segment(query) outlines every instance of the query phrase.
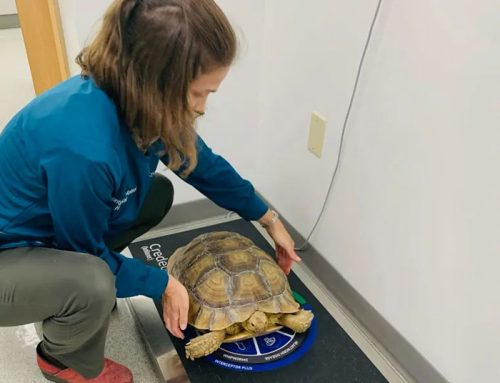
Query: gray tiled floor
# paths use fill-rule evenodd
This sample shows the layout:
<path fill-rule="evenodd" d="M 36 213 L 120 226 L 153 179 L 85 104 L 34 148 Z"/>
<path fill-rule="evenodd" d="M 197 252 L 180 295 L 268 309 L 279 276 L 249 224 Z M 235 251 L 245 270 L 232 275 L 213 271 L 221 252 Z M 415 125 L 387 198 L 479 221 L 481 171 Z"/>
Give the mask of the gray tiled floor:
<path fill-rule="evenodd" d="M 135 383 L 158 383 L 160 382 L 151 363 L 125 300 L 119 300 L 117 310 L 113 313 L 106 348 L 106 356 L 129 367 L 133 371 Z M 7 328 L 0 328 L 0 383 L 36 383 L 47 382 L 41 375 L 35 363 L 35 348 L 39 341 L 35 326 L 32 324 L 23 326 Z"/>

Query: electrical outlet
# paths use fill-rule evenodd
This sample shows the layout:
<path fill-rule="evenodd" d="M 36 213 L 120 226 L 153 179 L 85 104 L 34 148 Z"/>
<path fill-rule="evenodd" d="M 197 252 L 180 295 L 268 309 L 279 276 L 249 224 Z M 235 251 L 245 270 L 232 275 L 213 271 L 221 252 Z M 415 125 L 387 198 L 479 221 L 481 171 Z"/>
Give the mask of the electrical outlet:
<path fill-rule="evenodd" d="M 327 120 L 316 112 L 312 112 L 311 116 L 309 134 L 308 146 L 308 150 L 315 154 L 319 158 L 321 158 L 323 147 L 325 135 L 326 125 Z"/>

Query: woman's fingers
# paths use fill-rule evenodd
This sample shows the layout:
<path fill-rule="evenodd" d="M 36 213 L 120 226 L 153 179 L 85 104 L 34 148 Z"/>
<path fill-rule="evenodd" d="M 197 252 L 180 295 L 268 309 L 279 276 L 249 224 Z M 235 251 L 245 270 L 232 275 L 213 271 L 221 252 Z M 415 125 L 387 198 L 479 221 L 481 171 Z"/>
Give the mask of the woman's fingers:
<path fill-rule="evenodd" d="M 165 324 L 169 332 L 173 335 L 181 339 L 184 339 L 184 335 L 182 331 L 186 329 L 188 321 L 189 301 L 189 297 L 186 288 L 174 278 L 170 277 L 165 294 L 164 293 L 163 300 L 164 314 Z"/>
<path fill-rule="evenodd" d="M 285 252 L 280 249 L 279 249 L 277 253 L 277 256 L 278 264 L 283 271 L 284 271 L 286 275 L 288 275 L 291 269 L 292 261 L 286 254 L 286 252 Z"/>
<path fill-rule="evenodd" d="M 181 330 L 185 330 L 187 326 L 188 320 L 188 312 L 189 308 L 184 301 L 181 307 L 179 321 L 180 328 Z"/>
<path fill-rule="evenodd" d="M 172 313 L 172 322 L 171 320 L 172 330 L 173 334 L 177 337 L 183 339 L 183 334 L 181 330 L 180 329 L 179 321 L 180 315 L 180 309 L 178 306 L 174 306 L 171 311 Z"/>
<path fill-rule="evenodd" d="M 296 252 L 294 248 L 295 245 L 294 245 L 293 241 L 289 243 L 288 242 L 287 246 L 282 248 L 284 253 L 291 259 L 298 262 L 302 260 L 301 259 Z"/>
<path fill-rule="evenodd" d="M 174 305 L 170 303 L 164 309 L 164 315 L 165 325 L 168 331 L 173 335 L 182 339 L 185 338 L 180 328 L 180 322 L 179 320 L 180 316 L 180 312 L 179 308 Z"/>
<path fill-rule="evenodd" d="M 289 253 L 292 260 L 299 262 L 302 260 L 297 254 L 294 249 L 291 249 Z"/>
<path fill-rule="evenodd" d="M 293 263 L 293 261 L 301 261 L 301 258 L 296 255 L 296 254 L 292 249 L 292 252 L 288 251 L 283 247 L 278 245 L 277 249 L 277 253 L 278 263 L 284 272 L 288 275 L 292 267 Z"/>

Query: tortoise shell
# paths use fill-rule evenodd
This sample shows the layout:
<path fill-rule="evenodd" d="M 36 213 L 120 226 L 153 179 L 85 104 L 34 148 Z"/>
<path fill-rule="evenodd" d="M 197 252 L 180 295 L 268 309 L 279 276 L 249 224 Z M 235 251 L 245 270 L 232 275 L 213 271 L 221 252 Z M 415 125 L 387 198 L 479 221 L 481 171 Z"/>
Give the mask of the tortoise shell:
<path fill-rule="evenodd" d="M 249 239 L 233 232 L 212 232 L 198 236 L 186 245 L 176 250 L 168 261 L 168 272 L 183 284 L 189 293 L 190 301 L 188 321 L 195 328 L 213 331 L 225 329 L 233 324 L 244 322 L 257 310 L 267 313 L 293 313 L 299 311 L 299 304 L 294 300 L 286 276 L 272 257 L 258 247 Z"/>

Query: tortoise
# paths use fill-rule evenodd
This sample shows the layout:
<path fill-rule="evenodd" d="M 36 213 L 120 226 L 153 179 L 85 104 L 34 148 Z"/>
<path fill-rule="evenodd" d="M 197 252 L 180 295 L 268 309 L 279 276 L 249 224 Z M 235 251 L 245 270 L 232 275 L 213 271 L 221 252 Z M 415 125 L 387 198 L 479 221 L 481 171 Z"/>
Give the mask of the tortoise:
<path fill-rule="evenodd" d="M 254 244 L 251 240 L 237 233 L 223 231 L 202 234 L 183 247 L 178 248 L 170 258 L 168 264 L 168 272 L 183 284 L 188 291 L 190 303 L 188 318 L 189 324 L 204 333 L 190 340 L 185 347 L 186 357 L 192 360 L 213 353 L 224 343 L 244 340 L 257 335 L 263 335 L 277 330 L 285 326 L 296 332 L 305 332 L 310 326 L 314 316 L 310 311 L 302 309 L 293 297 L 286 276 L 273 258 Z"/>

